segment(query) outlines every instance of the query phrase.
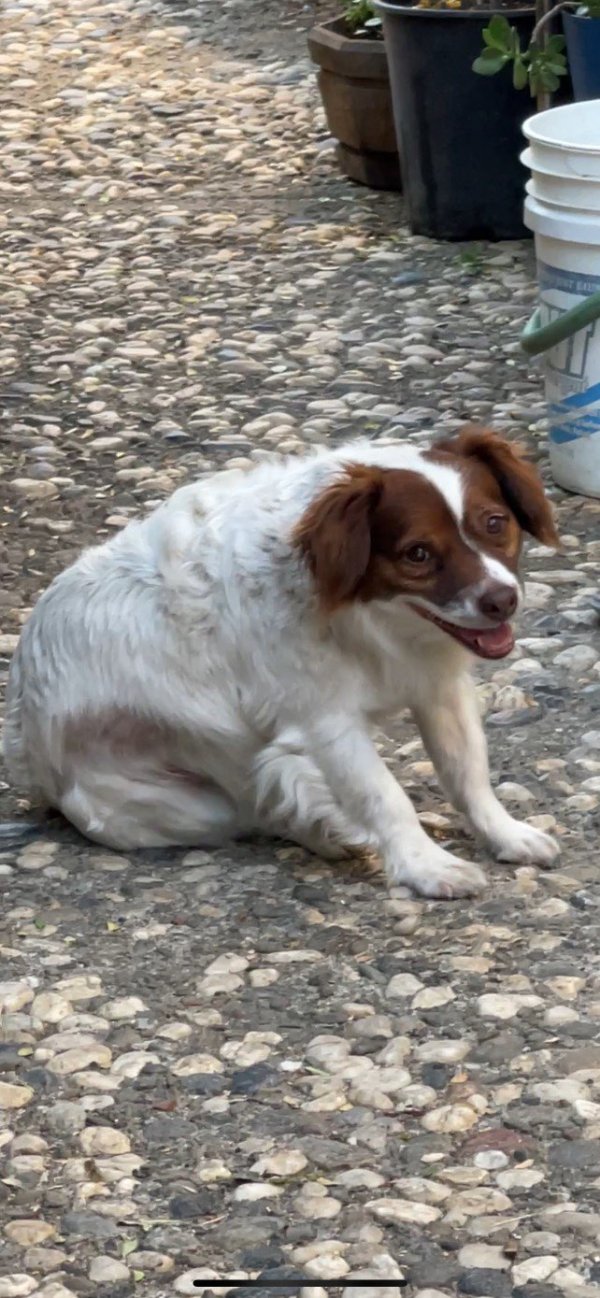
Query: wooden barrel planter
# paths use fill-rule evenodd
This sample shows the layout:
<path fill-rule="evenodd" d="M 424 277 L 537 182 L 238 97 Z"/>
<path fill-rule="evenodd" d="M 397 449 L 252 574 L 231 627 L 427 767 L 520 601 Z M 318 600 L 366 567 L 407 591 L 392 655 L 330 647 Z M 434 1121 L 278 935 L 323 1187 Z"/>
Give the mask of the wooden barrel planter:
<path fill-rule="evenodd" d="M 318 83 L 330 132 L 337 142 L 336 152 L 342 172 L 352 180 L 375 189 L 401 190 L 401 178 L 384 41 L 358 38 L 348 35 L 344 18 L 329 21 L 312 29 L 307 40 L 311 57 L 318 68 Z"/>

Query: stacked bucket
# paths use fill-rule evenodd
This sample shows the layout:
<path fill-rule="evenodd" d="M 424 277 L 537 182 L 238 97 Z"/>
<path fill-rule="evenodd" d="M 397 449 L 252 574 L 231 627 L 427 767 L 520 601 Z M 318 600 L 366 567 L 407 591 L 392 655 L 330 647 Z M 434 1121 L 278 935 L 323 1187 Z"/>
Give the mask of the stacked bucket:
<path fill-rule="evenodd" d="M 545 354 L 546 396 L 549 410 L 550 457 L 554 479 L 561 487 L 589 496 L 600 497 L 600 100 L 590 100 L 553 109 L 530 118 L 523 127 L 529 146 L 520 159 L 530 170 L 525 207 L 525 225 L 534 232 L 539 283 L 539 307 L 522 336 L 522 345 L 529 354 Z"/>

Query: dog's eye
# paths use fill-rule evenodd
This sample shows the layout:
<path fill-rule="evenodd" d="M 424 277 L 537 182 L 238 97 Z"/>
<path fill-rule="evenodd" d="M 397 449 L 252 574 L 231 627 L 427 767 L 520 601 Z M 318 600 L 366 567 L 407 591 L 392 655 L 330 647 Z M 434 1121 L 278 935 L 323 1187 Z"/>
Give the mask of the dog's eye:
<path fill-rule="evenodd" d="M 500 535 L 505 531 L 507 519 L 501 515 L 492 515 L 486 519 L 486 528 L 487 532 L 493 535 Z"/>
<path fill-rule="evenodd" d="M 412 564 L 424 564 L 431 560 L 431 553 L 424 545 L 415 545 L 404 551 L 404 558 Z"/>

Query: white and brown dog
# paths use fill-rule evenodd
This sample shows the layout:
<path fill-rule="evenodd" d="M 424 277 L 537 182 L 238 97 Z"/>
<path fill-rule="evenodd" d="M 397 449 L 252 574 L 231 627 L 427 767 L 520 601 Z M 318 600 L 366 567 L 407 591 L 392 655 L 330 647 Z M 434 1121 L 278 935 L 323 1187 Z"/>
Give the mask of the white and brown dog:
<path fill-rule="evenodd" d="M 107 543 L 84 553 L 43 595 L 22 635 L 10 676 L 4 749 L 15 784 L 58 809 L 90 839 L 121 849 L 173 845 L 211 845 L 256 831 L 294 839 L 322 857 L 340 855 L 346 846 L 367 846 L 380 853 L 390 883 L 403 883 L 430 897 L 450 897 L 478 890 L 486 882 L 480 869 L 451 855 L 426 835 L 407 797 L 375 750 L 372 732 L 405 707 L 410 708 L 444 788 L 492 853 L 502 861 L 550 863 L 558 851 L 550 837 L 511 818 L 490 788 L 486 747 L 470 675 L 471 655 L 500 660 L 514 645 L 510 622 L 520 603 L 518 564 L 524 532 L 551 546 L 558 541 L 550 509 L 535 471 L 505 440 L 470 428 L 430 449 L 362 442 L 300 458 L 220 474 L 178 491 L 144 521 L 134 522 Z"/>

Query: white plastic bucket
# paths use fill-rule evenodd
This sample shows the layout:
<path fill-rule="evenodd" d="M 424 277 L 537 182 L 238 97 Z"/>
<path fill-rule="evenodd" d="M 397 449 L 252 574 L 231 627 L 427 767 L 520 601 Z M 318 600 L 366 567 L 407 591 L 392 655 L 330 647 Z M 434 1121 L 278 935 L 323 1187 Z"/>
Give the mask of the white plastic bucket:
<path fill-rule="evenodd" d="M 572 201 L 566 200 L 559 186 L 553 186 L 546 183 L 540 183 L 540 174 L 536 171 L 526 185 L 526 192 L 539 203 L 554 209 L 559 213 L 568 213 L 573 211 Z M 584 202 L 578 210 L 582 214 L 595 215 L 596 219 L 600 221 L 600 184 L 595 195 L 596 202 L 593 201 L 593 195 L 584 195 Z"/>
<path fill-rule="evenodd" d="M 521 155 L 520 161 L 531 170 L 531 177 L 526 186 L 527 192 L 540 202 L 563 210 L 589 212 L 600 212 L 600 176 L 596 179 L 584 179 L 569 177 L 540 166 L 534 158 L 531 149 L 526 149 Z"/>
<path fill-rule="evenodd" d="M 548 110 L 530 117 L 524 124 L 523 131 L 529 141 L 532 168 L 538 167 L 566 177 L 594 179 L 600 182 L 600 100 L 589 100 Z"/>
<path fill-rule="evenodd" d="M 550 460 L 554 479 L 562 487 L 581 494 L 600 498 L 600 99 L 549 110 L 526 121 L 523 130 L 531 144 L 521 160 L 532 169 L 525 204 L 525 225 L 534 232 L 539 284 L 539 309 L 523 334 L 522 344 L 532 354 L 544 354 L 546 395 L 549 415 Z"/>

